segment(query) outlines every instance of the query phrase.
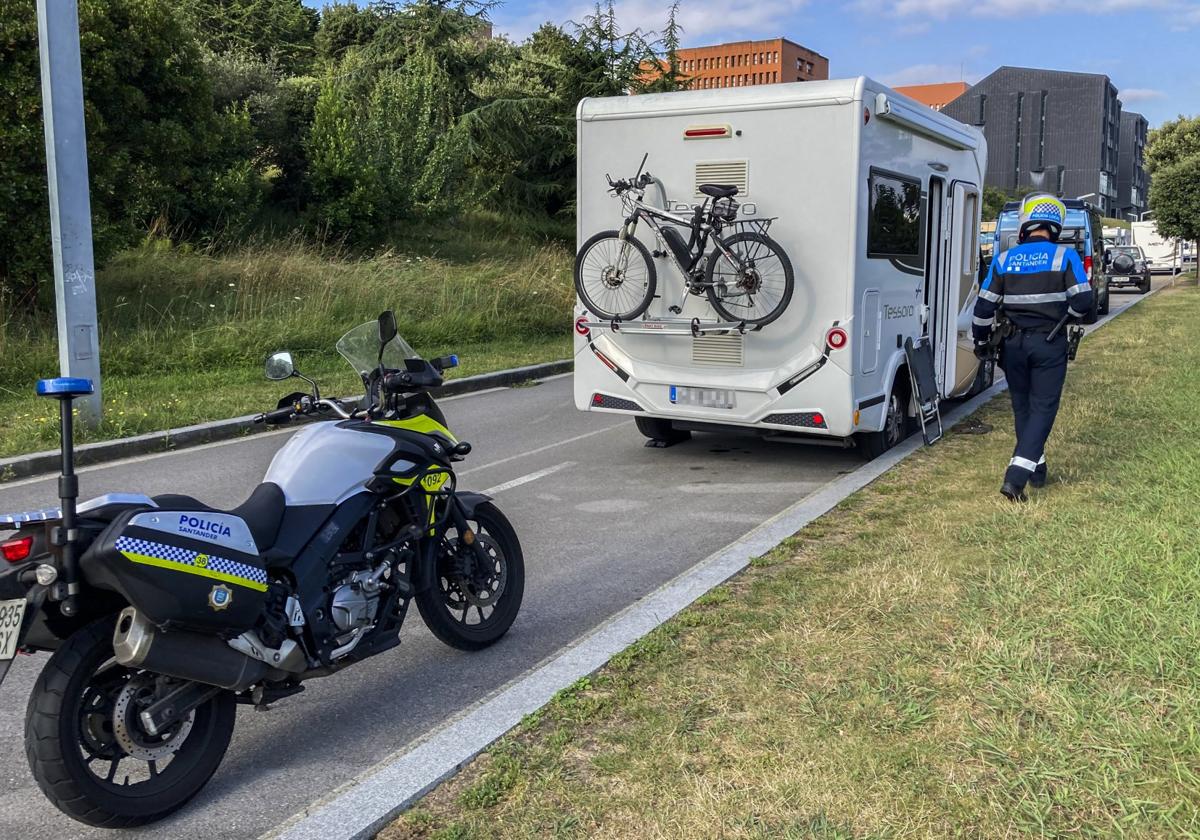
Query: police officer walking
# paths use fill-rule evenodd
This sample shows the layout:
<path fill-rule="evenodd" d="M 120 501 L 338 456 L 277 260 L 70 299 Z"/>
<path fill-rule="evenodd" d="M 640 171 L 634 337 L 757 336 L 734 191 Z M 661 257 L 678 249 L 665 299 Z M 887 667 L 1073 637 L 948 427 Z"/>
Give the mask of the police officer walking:
<path fill-rule="evenodd" d="M 1081 259 L 1073 247 L 1057 243 L 1067 216 L 1064 204 L 1050 194 L 1038 193 L 1025 197 L 1021 205 L 1017 246 L 995 256 L 974 308 L 973 331 L 977 355 L 983 357 L 1000 308 L 1015 329 L 1003 343 L 1003 365 L 1013 405 L 1017 443 L 1000 492 L 1011 501 L 1026 501 L 1025 485 L 1044 486 L 1047 472 L 1044 448 L 1058 411 L 1068 363 L 1068 340 L 1062 328 L 1049 340 L 1057 324 L 1067 315 L 1081 320 L 1092 308 L 1093 294 Z"/>

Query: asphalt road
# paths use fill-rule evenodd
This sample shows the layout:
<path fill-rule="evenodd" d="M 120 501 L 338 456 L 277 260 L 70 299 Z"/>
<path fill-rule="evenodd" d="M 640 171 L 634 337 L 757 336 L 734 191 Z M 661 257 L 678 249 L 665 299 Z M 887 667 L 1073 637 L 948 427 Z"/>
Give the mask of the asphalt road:
<path fill-rule="evenodd" d="M 528 386 L 447 399 L 442 405 L 456 434 L 476 447 L 460 471 L 460 487 L 491 492 L 516 526 L 526 554 L 527 582 L 523 608 L 510 634 L 493 648 L 469 655 L 438 644 L 412 610 L 399 647 L 329 678 L 307 682 L 308 690 L 261 713 L 241 706 L 233 741 L 222 767 L 195 800 L 177 816 L 132 834 L 177 838 L 248 838 L 266 832 L 522 673 L 617 612 L 827 482 L 862 464 L 855 452 L 707 434 L 666 450 L 648 449 L 629 418 L 575 411 L 569 375 Z M 282 432 L 90 468 L 80 473 L 83 499 L 107 492 L 186 492 L 217 506 L 234 506 L 250 493 L 288 433 Z M 0 690 L 0 836 L 27 840 L 111 837 L 113 832 L 91 829 L 67 819 L 44 798 L 29 774 L 23 748 L 24 708 L 44 657 L 20 657 Z M 21 510 L 54 504 L 53 478 L 0 485 L 0 511 Z M 1137 295 L 1114 293 L 1113 310 L 1127 306 Z"/>

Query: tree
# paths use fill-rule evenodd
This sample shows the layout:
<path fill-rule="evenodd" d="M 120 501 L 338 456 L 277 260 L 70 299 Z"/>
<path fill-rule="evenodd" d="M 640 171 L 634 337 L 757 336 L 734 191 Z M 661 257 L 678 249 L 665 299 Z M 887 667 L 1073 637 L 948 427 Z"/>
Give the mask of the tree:
<path fill-rule="evenodd" d="M 380 21 L 379 15 L 371 7 L 360 7 L 352 2 L 336 2 L 323 8 L 314 43 L 318 59 L 326 63 L 334 63 L 342 58 L 349 49 L 363 47 L 373 40 Z"/>
<path fill-rule="evenodd" d="M 667 24 L 659 43 L 662 49 L 662 57 L 654 62 L 652 68 L 656 65 L 659 69 L 657 73 L 651 68 L 652 80 L 643 88 L 647 92 L 670 92 L 687 89 L 689 85 L 689 77 L 682 71 L 678 52 L 680 45 L 680 37 L 684 29 L 678 22 L 677 17 L 680 3 L 676 0 L 669 9 Z"/>
<path fill-rule="evenodd" d="M 1145 156 L 1148 170 L 1152 174 L 1149 201 L 1158 232 L 1164 236 L 1196 242 L 1200 249 L 1200 117 L 1188 118 L 1181 116 L 1150 132 Z"/>
<path fill-rule="evenodd" d="M 259 182 L 247 159 L 252 149 L 246 112 L 215 108 L 201 44 L 174 0 L 81 0 L 79 8 L 94 245 L 98 261 L 144 234 L 150 226 L 199 236 L 240 224 L 257 207 Z M 35 6 L 34 0 L 11 0 L 0 5 L 0 188 L 0 286 L 32 303 L 39 282 L 49 276 L 50 245 Z"/>
<path fill-rule="evenodd" d="M 305 6 L 301 0 L 192 0 L 180 6 L 189 8 L 194 25 L 208 47 L 219 53 L 234 51 L 251 53 L 263 59 L 272 59 L 288 74 L 302 72 L 311 66 L 314 55 L 314 41 L 319 19 L 317 12 Z"/>
<path fill-rule="evenodd" d="M 1169 167 L 1200 152 L 1200 117 L 1188 118 L 1181 116 L 1175 120 L 1166 123 L 1149 133 L 1145 157 L 1146 169 L 1152 174 L 1161 168 Z"/>
<path fill-rule="evenodd" d="M 1149 200 L 1158 232 L 1162 236 L 1196 242 L 1196 253 L 1200 254 L 1200 153 L 1196 153 L 1165 166 L 1160 165 L 1152 178 Z"/>

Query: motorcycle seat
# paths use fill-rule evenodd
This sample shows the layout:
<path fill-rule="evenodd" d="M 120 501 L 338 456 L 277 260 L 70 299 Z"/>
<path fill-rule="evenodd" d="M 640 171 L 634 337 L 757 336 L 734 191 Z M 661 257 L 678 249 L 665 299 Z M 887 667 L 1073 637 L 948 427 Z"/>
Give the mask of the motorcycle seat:
<path fill-rule="evenodd" d="M 286 499 L 280 487 L 272 482 L 259 484 L 245 502 L 230 511 L 212 507 L 190 496 L 181 494 L 167 494 L 153 497 L 154 502 L 163 510 L 191 510 L 234 515 L 245 521 L 261 554 L 274 546 L 286 508 Z"/>

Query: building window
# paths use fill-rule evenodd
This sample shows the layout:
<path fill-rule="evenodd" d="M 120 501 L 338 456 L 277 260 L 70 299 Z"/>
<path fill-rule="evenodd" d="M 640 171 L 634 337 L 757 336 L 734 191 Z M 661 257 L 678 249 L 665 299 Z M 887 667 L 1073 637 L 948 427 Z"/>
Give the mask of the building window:
<path fill-rule="evenodd" d="M 978 98 L 978 114 L 977 125 L 983 126 L 986 121 L 986 110 L 987 94 L 981 94 Z"/>
<path fill-rule="evenodd" d="M 1047 91 L 1042 91 L 1040 101 L 1039 128 L 1038 161 L 1037 165 L 1039 169 L 1044 169 L 1046 117 Z"/>
<path fill-rule="evenodd" d="M 1018 91 L 1016 102 L 1016 140 L 1014 152 L 1014 187 L 1020 187 L 1021 169 L 1021 154 L 1023 129 L 1024 93 Z"/>
<path fill-rule="evenodd" d="M 877 258 L 904 257 L 918 257 L 920 253 L 921 201 L 921 185 L 919 181 L 902 176 L 872 169 L 869 179 L 868 257 Z"/>

